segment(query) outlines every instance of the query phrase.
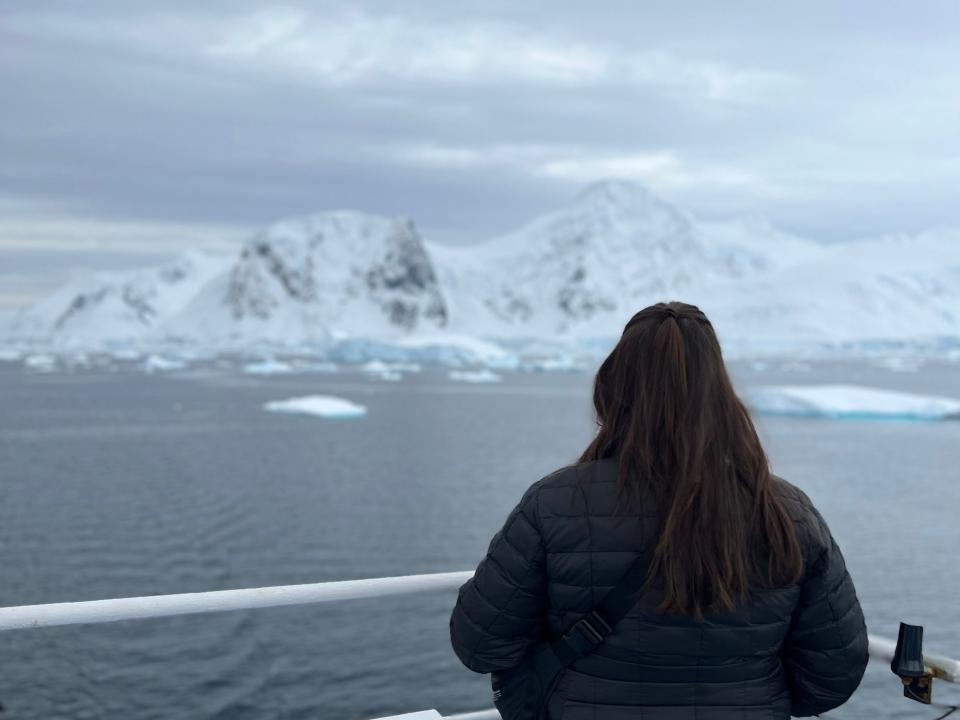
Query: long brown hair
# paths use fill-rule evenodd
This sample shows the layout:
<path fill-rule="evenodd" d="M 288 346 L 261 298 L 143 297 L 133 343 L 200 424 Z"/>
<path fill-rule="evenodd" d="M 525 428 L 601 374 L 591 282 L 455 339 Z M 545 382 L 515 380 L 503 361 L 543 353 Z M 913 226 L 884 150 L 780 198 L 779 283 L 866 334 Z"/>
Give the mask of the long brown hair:
<path fill-rule="evenodd" d="M 749 413 L 734 391 L 714 329 L 704 313 L 694 305 L 674 302 L 654 304 L 636 313 L 625 326 L 621 339 L 597 371 L 593 397 L 599 432 L 580 458 L 580 462 L 618 457 L 618 490 L 624 505 L 640 502 L 641 496 L 652 498 L 661 521 L 659 540 L 651 560 L 648 587 L 660 580 L 664 597 L 657 610 L 703 617 L 704 612 L 733 610 L 753 586 L 775 587 L 795 582 L 803 571 L 803 558 L 794 527 L 774 484 L 767 458 Z"/>

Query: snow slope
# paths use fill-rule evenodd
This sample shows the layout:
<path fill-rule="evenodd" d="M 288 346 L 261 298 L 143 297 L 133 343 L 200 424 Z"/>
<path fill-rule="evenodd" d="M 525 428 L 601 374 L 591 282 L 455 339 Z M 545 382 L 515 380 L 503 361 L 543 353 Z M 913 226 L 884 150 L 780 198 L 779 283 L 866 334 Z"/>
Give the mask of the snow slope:
<path fill-rule="evenodd" d="M 864 346 L 869 344 L 920 341 L 934 343 L 938 338 L 960 340 L 960 232 L 939 231 L 915 236 L 898 236 L 840 244 L 816 258 L 784 267 L 772 273 L 760 275 L 743 284 L 721 284 L 708 289 L 702 303 L 722 336 L 784 349 L 806 345 Z"/>
<path fill-rule="evenodd" d="M 639 184 L 610 180 L 589 186 L 567 207 L 540 217 L 514 232 L 479 245 L 455 249 L 430 245 L 451 307 L 451 326 L 456 329 L 479 328 L 494 336 L 552 337 L 558 334 L 579 337 L 615 337 L 632 314 L 655 301 L 676 299 L 709 301 L 711 286 L 733 282 L 741 284 L 800 262 L 816 260 L 827 252 L 821 245 L 783 234 L 762 221 L 700 224 L 680 210 L 656 198 Z"/>
<path fill-rule="evenodd" d="M 226 269 L 230 260 L 227 256 L 213 253 L 189 252 L 162 266 L 121 272 L 99 273 L 72 281 L 48 298 L 38 303 L 10 321 L 10 333 L 15 336 L 32 339 L 55 339 L 62 342 L 84 342 L 141 340 L 150 336 L 168 319 L 184 309 L 209 280 Z"/>
<path fill-rule="evenodd" d="M 649 300 L 684 295 L 703 273 L 715 272 L 708 261 L 706 248 L 689 217 L 657 199 L 640 186 L 623 182 L 609 182 L 590 186 L 568 207 L 538 218 L 516 231 L 469 248 L 449 249 L 431 246 L 451 301 L 451 326 L 465 331 L 480 324 L 489 334 L 547 336 L 559 333 L 610 335 L 625 321 L 624 314 Z"/>

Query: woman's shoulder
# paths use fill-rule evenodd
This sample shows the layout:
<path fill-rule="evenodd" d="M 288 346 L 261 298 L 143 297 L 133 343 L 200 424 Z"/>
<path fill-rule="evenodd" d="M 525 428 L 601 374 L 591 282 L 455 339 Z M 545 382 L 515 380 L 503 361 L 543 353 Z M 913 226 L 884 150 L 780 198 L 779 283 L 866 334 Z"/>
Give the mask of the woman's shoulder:
<path fill-rule="evenodd" d="M 820 551 L 830 546 L 831 538 L 829 529 L 824 519 L 808 495 L 798 487 L 780 476 L 771 473 L 774 489 L 797 528 L 801 544 L 808 550 Z"/>
<path fill-rule="evenodd" d="M 605 458 L 596 460 L 572 463 L 561 467 L 549 473 L 537 481 L 531 486 L 531 490 L 539 490 L 555 488 L 566 488 L 588 484 L 616 482 L 618 467 L 616 458 Z"/>
<path fill-rule="evenodd" d="M 572 463 L 555 469 L 532 484 L 524 494 L 521 505 L 537 517 L 546 516 L 567 517 L 573 514 L 583 514 L 588 512 L 588 508 L 604 504 L 605 496 L 615 494 L 618 465 L 614 458 Z"/>

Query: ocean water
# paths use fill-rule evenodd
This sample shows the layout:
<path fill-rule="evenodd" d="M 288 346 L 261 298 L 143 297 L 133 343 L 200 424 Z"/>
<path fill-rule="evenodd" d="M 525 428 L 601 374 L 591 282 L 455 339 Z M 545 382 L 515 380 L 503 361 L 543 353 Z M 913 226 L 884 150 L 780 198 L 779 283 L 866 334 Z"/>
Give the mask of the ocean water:
<path fill-rule="evenodd" d="M 0 606 L 473 569 L 491 537 L 529 484 L 576 457 L 593 434 L 589 373 L 506 374 L 501 384 L 452 383 L 444 370 L 428 369 L 391 383 L 358 373 L 254 377 L 211 365 L 168 374 L 97 371 L 38 373 L 0 364 Z M 101 718 L 287 718 L 358 719 L 431 708 L 447 714 L 491 707 L 488 678 L 464 670 L 449 648 L 447 623 L 455 592 L 317 605 L 0 633 L 0 717 L 21 720 Z M 872 632 L 895 637 L 899 620 L 924 624 L 928 649 L 960 656 L 960 422 L 836 421 L 766 417 L 758 420 L 775 471 L 804 488 L 822 510 L 844 551 Z M 960 365 L 930 364 L 910 373 L 850 362 L 801 366 L 780 363 L 731 365 L 738 387 L 771 382 L 847 382 L 960 397 Z M 899 683 L 882 664 L 872 664 L 855 699 L 831 715 L 837 718 L 932 718 L 938 713 L 901 698 Z M 361 419 L 337 420 L 263 412 L 263 402 L 313 393 L 331 393 L 366 405 L 369 413 Z M 960 689 L 938 682 L 934 699 L 959 702 Z"/>

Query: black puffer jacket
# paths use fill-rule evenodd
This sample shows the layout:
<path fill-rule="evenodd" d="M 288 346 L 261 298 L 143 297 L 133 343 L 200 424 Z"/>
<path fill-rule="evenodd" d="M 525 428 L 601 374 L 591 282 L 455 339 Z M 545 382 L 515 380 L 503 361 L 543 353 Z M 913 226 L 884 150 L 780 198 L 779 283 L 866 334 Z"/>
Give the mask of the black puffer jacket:
<path fill-rule="evenodd" d="M 818 714 L 844 703 L 858 686 L 867 662 L 867 638 L 863 615 L 842 555 L 823 519 L 803 492 L 777 477 L 777 484 L 797 525 L 807 565 L 804 579 L 798 585 L 752 593 L 748 604 L 736 612 L 708 615 L 703 621 L 655 613 L 659 591 L 648 591 L 596 650 L 565 670 L 548 705 L 552 720 L 617 720 L 629 718 L 648 720 L 769 720 Z M 562 468 L 533 484 L 493 539 L 473 578 L 462 586 L 449 623 L 453 648 L 466 667 L 482 674 L 515 666 L 533 642 L 563 634 L 613 587 L 637 555 L 652 552 L 659 530 L 654 513 L 615 514 L 617 460 L 609 459 Z"/>

